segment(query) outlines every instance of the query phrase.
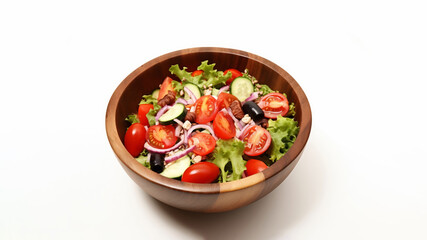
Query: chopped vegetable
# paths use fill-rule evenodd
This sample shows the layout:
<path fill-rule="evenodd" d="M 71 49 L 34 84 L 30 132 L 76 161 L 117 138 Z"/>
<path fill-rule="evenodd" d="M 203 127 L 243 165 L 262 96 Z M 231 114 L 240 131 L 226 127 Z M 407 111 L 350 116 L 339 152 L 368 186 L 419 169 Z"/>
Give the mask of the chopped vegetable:
<path fill-rule="evenodd" d="M 221 178 L 222 182 L 231 181 L 240 179 L 242 174 L 245 169 L 246 171 L 245 164 L 246 163 L 243 159 L 243 152 L 245 148 L 245 144 L 241 141 L 233 139 L 231 140 L 223 140 L 221 139 L 217 141 L 217 145 L 214 151 L 212 163 L 216 164 L 220 168 L 221 172 Z M 231 171 L 227 170 L 226 167 L 228 163 L 231 163 Z"/>
<path fill-rule="evenodd" d="M 268 123 L 268 127 L 267 129 L 270 133 L 272 140 L 270 158 L 273 162 L 279 159 L 286 154 L 286 153 L 293 144 L 296 138 L 299 131 L 299 128 L 296 121 L 290 118 L 286 118 L 279 115 L 276 120 L 269 119 Z"/>

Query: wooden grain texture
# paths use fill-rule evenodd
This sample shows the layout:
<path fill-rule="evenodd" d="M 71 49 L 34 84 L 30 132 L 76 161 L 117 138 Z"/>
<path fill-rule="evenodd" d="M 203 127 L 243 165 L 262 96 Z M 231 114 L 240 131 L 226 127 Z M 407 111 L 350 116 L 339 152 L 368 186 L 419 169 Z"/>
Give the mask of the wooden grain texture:
<path fill-rule="evenodd" d="M 110 144 L 120 163 L 130 177 L 147 193 L 158 200 L 174 207 L 186 210 L 200 212 L 220 212 L 232 210 L 249 204 L 261 198 L 276 188 L 290 173 L 298 161 L 309 137 L 312 119 L 310 106 L 307 97 L 299 85 L 285 70 L 268 60 L 256 55 L 239 50 L 222 48 L 206 47 L 180 50 L 163 55 L 148 62 L 139 67 L 122 81 L 113 94 L 108 105 L 106 115 L 106 130 Z M 169 74 L 169 67 L 174 64 L 179 64 L 180 67 L 186 66 L 189 71 L 194 71 L 203 60 L 207 60 L 211 63 L 216 63 L 216 69 L 223 70 L 230 68 L 235 68 L 241 71 L 249 69 L 250 74 L 257 78 L 261 84 L 267 84 L 273 89 L 286 93 L 290 102 L 294 102 L 297 110 L 295 118 L 299 123 L 300 132 L 294 144 L 285 156 L 263 172 L 237 181 L 225 183 L 203 184 L 186 183 L 164 177 L 142 166 L 128 153 L 123 144 L 123 139 L 128 124 L 124 119 L 131 113 L 136 113 L 142 95 L 150 93 L 157 88 L 166 76 L 175 77 Z"/>

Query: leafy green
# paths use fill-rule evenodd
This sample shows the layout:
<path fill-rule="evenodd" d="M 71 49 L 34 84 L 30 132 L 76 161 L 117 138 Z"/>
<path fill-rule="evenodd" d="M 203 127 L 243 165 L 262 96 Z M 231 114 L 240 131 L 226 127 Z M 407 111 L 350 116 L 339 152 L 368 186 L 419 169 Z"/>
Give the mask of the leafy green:
<path fill-rule="evenodd" d="M 180 69 L 178 64 L 172 65 L 169 70 L 173 74 L 179 78 L 183 83 L 188 82 L 193 83 L 203 90 L 204 86 L 206 87 L 212 86 L 215 87 L 225 85 L 226 82 L 232 75 L 231 71 L 224 75 L 223 71 L 219 71 L 214 69 L 215 63 L 209 65 L 207 60 L 202 62 L 200 66 L 197 67 L 197 70 L 202 70 L 203 74 L 195 76 L 191 76 L 191 72 L 187 72 L 185 67 Z"/>
<path fill-rule="evenodd" d="M 138 162 L 145 166 L 145 167 L 150 168 L 150 164 L 148 160 L 148 154 L 149 152 L 145 149 L 144 149 L 137 158 L 135 158 Z"/>
<path fill-rule="evenodd" d="M 242 158 L 245 146 L 244 142 L 235 139 L 229 140 L 225 140 L 219 139 L 217 143 L 215 150 L 214 150 L 212 163 L 216 164 L 221 170 L 221 176 L 222 182 L 231 181 L 240 179 L 242 174 L 245 169 L 246 171 L 245 162 Z M 229 172 L 226 168 L 226 164 L 231 163 L 232 173 L 229 174 Z"/>
<path fill-rule="evenodd" d="M 131 114 L 127 116 L 125 120 L 129 122 L 130 124 L 139 123 L 139 119 L 137 115 L 138 114 Z"/>
<path fill-rule="evenodd" d="M 260 86 L 259 91 L 260 91 L 262 96 L 269 94 L 270 93 L 277 92 L 279 91 L 273 91 L 269 86 L 264 84 L 260 84 L 261 88 Z"/>
<path fill-rule="evenodd" d="M 294 117 L 296 113 L 295 106 L 296 105 L 292 102 L 289 106 L 289 109 L 286 115 L 288 117 Z"/>
<path fill-rule="evenodd" d="M 184 89 L 183 83 L 182 85 L 180 82 L 173 80 L 172 81 L 172 86 L 177 94 L 177 99 L 179 96 L 180 91 Z"/>
<path fill-rule="evenodd" d="M 149 95 L 144 95 L 143 94 L 142 99 L 139 104 L 157 104 L 157 98 L 154 98 L 151 94 Z"/>
<path fill-rule="evenodd" d="M 286 153 L 294 143 L 299 131 L 298 122 L 290 118 L 283 117 L 279 115 L 276 120 L 269 119 L 268 123 L 268 127 L 267 129 L 270 133 L 272 140 L 272 146 L 270 146 L 270 160 L 275 161 L 279 159 L 286 154 Z"/>

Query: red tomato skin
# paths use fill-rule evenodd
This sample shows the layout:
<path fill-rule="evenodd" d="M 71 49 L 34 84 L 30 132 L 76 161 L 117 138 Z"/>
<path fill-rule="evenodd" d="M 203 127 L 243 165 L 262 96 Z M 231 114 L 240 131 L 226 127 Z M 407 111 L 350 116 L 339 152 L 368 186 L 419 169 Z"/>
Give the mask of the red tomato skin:
<path fill-rule="evenodd" d="M 171 125 L 154 125 L 150 127 L 149 127 L 146 133 L 146 139 L 148 143 L 149 144 L 153 147 L 163 149 L 169 148 L 176 144 L 177 138 L 175 135 L 175 128 Z M 163 135 L 161 140 L 155 138 L 161 136 L 159 135 Z"/>
<path fill-rule="evenodd" d="M 208 162 L 200 162 L 192 165 L 185 170 L 181 179 L 182 182 L 199 183 L 211 183 L 216 180 L 220 173 L 220 170 L 218 166 L 217 167 L 214 163 Z"/>
<path fill-rule="evenodd" d="M 124 143 L 125 147 L 128 151 L 133 157 L 137 157 L 142 151 L 144 149 L 144 145 L 146 141 L 146 131 L 144 126 L 140 123 L 133 123 L 127 130 L 125 134 L 124 141 Z"/>
<path fill-rule="evenodd" d="M 169 77 L 166 77 L 161 85 L 158 97 L 157 99 L 159 100 L 161 99 L 166 95 L 167 95 L 169 91 L 174 91 L 174 89 L 172 85 L 172 81 L 173 79 Z"/>
<path fill-rule="evenodd" d="M 269 93 L 261 98 L 258 104 L 259 106 L 264 112 L 265 117 L 273 119 L 277 119 L 277 115 L 285 116 L 287 113 L 289 109 L 289 103 L 287 99 L 283 94 L 277 93 Z M 281 107 L 277 108 L 271 108 L 269 102 L 275 102 L 279 102 L 283 104 Z"/>
<path fill-rule="evenodd" d="M 265 129 L 257 125 L 254 125 L 254 126 L 247 128 L 242 134 L 240 138 L 245 142 L 246 142 L 244 153 L 249 156 L 256 156 L 260 155 L 266 151 L 270 145 L 271 143 L 271 137 L 269 132 Z M 261 134 L 258 136 L 263 137 L 265 138 L 261 139 L 256 139 L 255 141 L 257 142 L 249 142 L 250 139 L 253 134 Z M 250 144 L 253 146 L 249 147 L 249 145 Z M 256 148 L 258 147 L 259 149 Z"/>
<path fill-rule="evenodd" d="M 140 104 L 138 110 L 138 118 L 141 124 L 146 125 L 146 126 L 149 125 L 149 122 L 146 116 L 146 114 L 151 110 L 149 109 L 153 109 L 153 105 L 151 104 Z"/>
<path fill-rule="evenodd" d="M 217 100 L 218 110 L 220 110 L 224 108 L 228 108 L 232 102 L 236 100 L 240 102 L 234 95 L 225 92 L 221 92 L 218 96 Z"/>
<path fill-rule="evenodd" d="M 231 78 L 227 80 L 226 84 L 228 85 L 231 84 L 232 81 L 237 77 L 239 77 L 243 75 L 241 72 L 236 69 L 228 69 L 224 71 L 224 74 L 228 74 L 226 73 L 230 72 L 232 73 L 232 77 Z"/>
<path fill-rule="evenodd" d="M 229 139 L 233 138 L 236 134 L 236 129 L 234 123 L 234 121 L 229 114 L 225 113 L 221 110 L 216 116 L 213 122 L 213 129 L 215 134 L 218 138 L 225 139 Z"/>
<path fill-rule="evenodd" d="M 190 146 L 195 145 L 197 146 L 191 151 L 198 155 L 203 156 L 204 156 L 214 151 L 216 145 L 216 141 L 214 137 L 211 135 L 207 133 L 197 133 L 191 137 L 188 141 Z"/>
<path fill-rule="evenodd" d="M 247 161 L 246 166 L 246 176 L 250 176 L 257 173 L 262 171 L 268 167 L 264 162 L 256 159 L 251 159 Z"/>
<path fill-rule="evenodd" d="M 200 75 L 204 72 L 201 70 L 197 70 L 193 72 L 192 72 L 191 76 L 195 77 L 196 76 Z"/>
<path fill-rule="evenodd" d="M 195 109 L 196 117 L 195 121 L 200 124 L 205 124 L 212 121 L 215 117 L 218 111 L 218 108 L 216 100 L 213 96 L 209 95 L 204 95 L 206 96 L 203 96 L 198 99 L 197 100 L 195 104 Z"/>

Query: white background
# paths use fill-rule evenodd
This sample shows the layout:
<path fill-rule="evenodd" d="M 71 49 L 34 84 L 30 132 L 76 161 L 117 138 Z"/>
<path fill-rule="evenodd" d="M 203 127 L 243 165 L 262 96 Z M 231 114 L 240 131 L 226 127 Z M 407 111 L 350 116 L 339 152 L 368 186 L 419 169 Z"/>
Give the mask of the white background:
<path fill-rule="evenodd" d="M 0 239 L 427 239 L 427 203 L 426 112 L 425 103 L 427 55 L 426 7 L 419 1 L 284 1 L 280 4 L 267 1 L 149 1 L 38 1 L 1 1 L 0 10 Z M 185 212 L 165 206 L 145 194 L 124 172 L 110 148 L 105 131 L 105 112 L 110 97 L 118 84 L 137 67 L 162 54 L 185 48 L 203 46 L 229 47 L 251 52 L 271 60 L 289 72 L 305 90 L 312 107 L 313 123 L 311 135 L 302 158 L 292 174 L 274 191 L 260 201 L 232 212 L 208 215 Z"/>

